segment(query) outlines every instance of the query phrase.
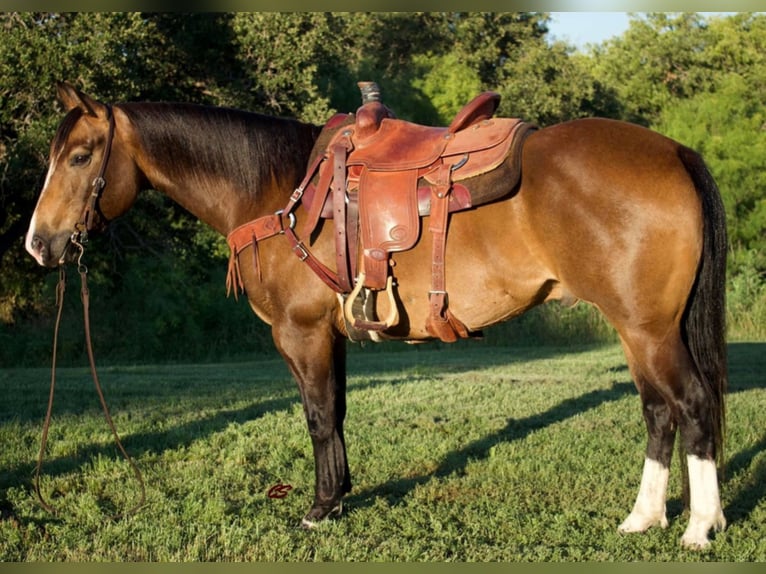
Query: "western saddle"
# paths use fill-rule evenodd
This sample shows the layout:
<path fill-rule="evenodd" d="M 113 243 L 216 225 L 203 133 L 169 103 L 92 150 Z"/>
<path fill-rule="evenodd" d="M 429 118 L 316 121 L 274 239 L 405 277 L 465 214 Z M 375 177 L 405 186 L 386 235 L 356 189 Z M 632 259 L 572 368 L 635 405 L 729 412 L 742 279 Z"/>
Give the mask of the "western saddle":
<path fill-rule="evenodd" d="M 231 251 L 227 291 L 234 286 L 244 290 L 239 269 L 239 254 L 245 248 L 273 235 L 285 234 L 298 258 L 306 262 L 327 285 L 345 297 L 344 312 L 350 337 L 380 340 L 378 333 L 398 324 L 398 308 L 393 292 L 392 253 L 412 249 L 420 237 L 422 216 L 430 215 L 429 230 L 432 236 L 431 289 L 429 293 L 430 312 L 426 327 L 431 335 L 449 343 L 473 335 L 448 309 L 445 273 L 445 258 L 449 213 L 478 206 L 507 194 L 519 180 L 521 145 L 533 126 L 518 119 L 493 118 L 501 97 L 495 92 L 483 92 L 462 108 L 448 127 L 428 127 L 400 120 L 380 101 L 380 92 L 375 82 L 359 82 L 363 103 L 355 114 L 336 114 L 324 127 L 316 143 L 305 178 L 291 196 L 286 207 L 275 214 L 256 219 L 233 230 L 227 238 Z M 309 238 L 321 219 L 332 219 L 335 233 L 335 271 L 317 259 L 301 238 Z M 466 180 L 490 172 L 502 164 L 512 154 L 514 179 L 492 194 L 474 192 Z M 375 319 L 371 310 L 372 293 L 386 290 L 390 312 L 384 320 Z M 309 213 L 296 229 L 295 206 L 302 201 Z M 253 264 L 258 268 L 257 249 Z"/>

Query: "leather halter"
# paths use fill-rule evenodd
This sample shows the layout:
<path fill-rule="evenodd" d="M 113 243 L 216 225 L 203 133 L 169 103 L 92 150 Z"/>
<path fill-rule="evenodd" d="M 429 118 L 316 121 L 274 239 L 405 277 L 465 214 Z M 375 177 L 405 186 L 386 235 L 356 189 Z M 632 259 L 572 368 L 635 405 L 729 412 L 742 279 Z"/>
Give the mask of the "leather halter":
<path fill-rule="evenodd" d="M 87 241 L 87 234 L 92 229 L 94 214 L 99 211 L 98 204 L 100 198 L 106 185 L 106 181 L 104 177 L 108 164 L 111 152 L 112 144 L 114 138 L 115 126 L 114 114 L 110 105 L 106 105 L 107 115 L 109 123 L 108 132 L 101 164 L 98 174 L 91 184 L 92 191 L 87 202 L 80 219 L 76 225 L 71 238 L 73 244 L 81 244 Z"/>

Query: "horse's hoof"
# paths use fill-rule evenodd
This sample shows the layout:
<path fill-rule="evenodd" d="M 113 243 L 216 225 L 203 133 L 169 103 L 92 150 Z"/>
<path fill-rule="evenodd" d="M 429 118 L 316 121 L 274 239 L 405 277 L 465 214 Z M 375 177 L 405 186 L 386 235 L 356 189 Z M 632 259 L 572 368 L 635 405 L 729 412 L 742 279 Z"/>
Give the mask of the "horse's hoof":
<path fill-rule="evenodd" d="M 682 547 L 692 550 L 704 550 L 710 546 L 710 541 L 708 538 L 708 534 L 711 529 L 715 532 L 720 532 L 724 530 L 726 526 L 726 520 L 722 512 L 718 510 L 714 517 L 709 519 L 703 519 L 692 517 L 686 530 L 680 541 Z"/>
<path fill-rule="evenodd" d="M 329 511 L 325 511 L 320 508 L 312 508 L 310 512 L 303 518 L 300 525 L 303 530 L 311 530 L 327 522 L 328 519 L 340 516 L 342 513 L 342 500 Z"/>
<path fill-rule="evenodd" d="M 635 511 L 630 514 L 618 528 L 618 532 L 623 534 L 644 532 L 654 526 L 659 526 L 664 529 L 668 527 L 668 521 L 663 508 L 663 512 L 652 515 L 646 515 Z"/>

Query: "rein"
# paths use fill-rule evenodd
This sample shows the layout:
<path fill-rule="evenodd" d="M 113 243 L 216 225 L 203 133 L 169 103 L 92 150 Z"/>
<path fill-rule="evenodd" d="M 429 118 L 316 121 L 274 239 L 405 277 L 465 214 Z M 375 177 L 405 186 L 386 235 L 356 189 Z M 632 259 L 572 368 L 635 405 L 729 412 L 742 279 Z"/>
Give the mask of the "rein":
<path fill-rule="evenodd" d="M 70 241 L 79 251 L 77 258 L 77 266 L 81 281 L 81 300 L 83 308 L 84 329 L 85 339 L 91 374 L 104 415 L 118 449 L 131 467 L 140 487 L 140 498 L 136 505 L 124 513 L 112 516 L 112 520 L 117 520 L 128 514 L 133 514 L 146 503 L 146 490 L 141 472 L 124 447 L 114 424 L 98 377 L 92 344 L 90 324 L 90 297 L 87 281 L 88 268 L 82 263 L 88 230 L 92 227 L 93 215 L 98 208 L 97 203 L 106 184 L 104 177 L 110 153 L 114 130 L 114 116 L 108 106 L 109 130 L 102 163 L 98 174 L 92 184 L 93 190 L 79 222 L 75 226 Z M 41 444 L 34 476 L 34 488 L 39 502 L 43 508 L 52 514 L 57 514 L 56 510 L 43 496 L 40 487 L 40 477 L 52 416 L 55 392 L 58 337 L 63 309 L 66 286 L 66 274 L 63 255 L 59 269 L 59 280 L 56 290 L 57 312 L 54 330 L 50 389 L 47 410 L 43 426 Z"/>

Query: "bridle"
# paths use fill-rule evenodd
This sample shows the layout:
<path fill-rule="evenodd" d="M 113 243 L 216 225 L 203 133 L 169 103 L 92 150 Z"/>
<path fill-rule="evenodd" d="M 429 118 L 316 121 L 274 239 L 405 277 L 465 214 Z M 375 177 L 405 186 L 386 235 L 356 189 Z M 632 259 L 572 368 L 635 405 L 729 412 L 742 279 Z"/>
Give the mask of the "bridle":
<path fill-rule="evenodd" d="M 94 216 L 99 210 L 98 203 L 106 185 L 105 174 L 111 153 L 112 143 L 114 138 L 115 124 L 114 114 L 111 106 L 106 105 L 107 114 L 109 123 L 106 142 L 100 168 L 98 173 L 91 185 L 92 191 L 82 213 L 80 220 L 76 224 L 71 239 L 72 243 L 81 248 L 83 244 L 87 242 L 88 232 L 92 229 L 93 225 Z"/>
<path fill-rule="evenodd" d="M 105 418 L 110 428 L 117 447 L 131 467 L 140 487 L 141 492 L 139 502 L 125 514 L 132 514 L 145 504 L 146 497 L 145 486 L 141 473 L 136 464 L 124 448 L 109 411 L 96 370 L 91 338 L 89 304 L 89 292 L 87 284 L 87 268 L 82 261 L 84 253 L 84 247 L 88 240 L 88 232 L 93 228 L 94 214 L 99 211 L 98 203 L 106 185 L 105 174 L 110 156 L 115 128 L 115 122 L 112 107 L 106 106 L 109 125 L 102 161 L 98 174 L 92 183 L 92 191 L 82 213 L 80 220 L 76 223 L 69 242 L 78 249 L 77 265 L 81 280 L 81 298 L 83 306 L 85 341 L 92 376 Z M 41 443 L 34 479 L 34 488 L 40 503 L 49 513 L 56 514 L 56 510 L 45 500 L 41 492 L 39 482 L 52 414 L 55 390 L 58 336 L 63 308 L 66 283 L 65 260 L 67 248 L 59 261 L 59 280 L 56 291 L 57 307 L 57 315 L 54 330 L 50 391 L 47 410 L 43 427 Z M 111 517 L 116 520 L 123 515 Z"/>
<path fill-rule="evenodd" d="M 77 260 L 78 268 L 82 269 L 81 259 L 84 253 L 84 246 L 88 240 L 88 232 L 93 229 L 94 215 L 98 213 L 105 219 L 98 204 L 106 184 L 105 175 L 110 157 L 115 128 L 115 120 L 111 105 L 106 105 L 108 121 L 108 131 L 101 164 L 98 172 L 91 184 L 92 191 L 84 207 L 80 218 L 74 226 L 70 239 L 70 244 L 75 246 L 79 252 Z M 65 264 L 69 245 L 64 250 L 59 260 L 60 268 Z"/>

